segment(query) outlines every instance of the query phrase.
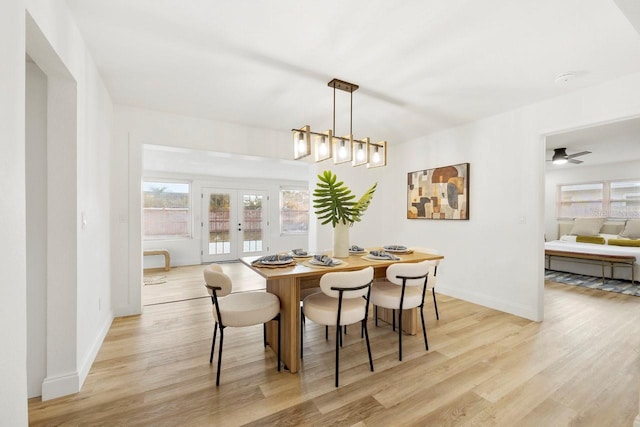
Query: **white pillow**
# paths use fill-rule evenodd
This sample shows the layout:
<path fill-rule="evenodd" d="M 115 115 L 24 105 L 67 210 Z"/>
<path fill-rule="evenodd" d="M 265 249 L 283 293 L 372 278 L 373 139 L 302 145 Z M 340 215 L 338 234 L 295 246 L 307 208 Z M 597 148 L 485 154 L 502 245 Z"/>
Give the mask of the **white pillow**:
<path fill-rule="evenodd" d="M 594 236 L 598 235 L 602 226 L 604 222 L 604 218 L 577 218 L 574 220 L 574 224 L 569 234 L 574 235 L 590 236 Z"/>
<path fill-rule="evenodd" d="M 633 239 L 640 239 L 640 219 L 631 219 L 627 220 L 623 231 L 620 233 L 620 237 L 623 237 Z"/>

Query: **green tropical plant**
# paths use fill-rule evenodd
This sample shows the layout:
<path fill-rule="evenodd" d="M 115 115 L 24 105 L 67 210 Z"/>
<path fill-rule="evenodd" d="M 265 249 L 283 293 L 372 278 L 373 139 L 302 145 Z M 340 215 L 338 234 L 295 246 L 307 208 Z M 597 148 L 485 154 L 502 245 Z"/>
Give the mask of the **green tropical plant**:
<path fill-rule="evenodd" d="M 319 180 L 313 194 L 313 205 L 316 214 L 323 224 L 331 223 L 334 228 L 339 223 L 352 226 L 353 223 L 361 221 L 361 217 L 369 206 L 377 186 L 377 182 L 371 187 L 355 202 L 356 197 L 344 183 L 343 181 L 338 181 L 336 175 L 328 170 L 317 176 Z"/>

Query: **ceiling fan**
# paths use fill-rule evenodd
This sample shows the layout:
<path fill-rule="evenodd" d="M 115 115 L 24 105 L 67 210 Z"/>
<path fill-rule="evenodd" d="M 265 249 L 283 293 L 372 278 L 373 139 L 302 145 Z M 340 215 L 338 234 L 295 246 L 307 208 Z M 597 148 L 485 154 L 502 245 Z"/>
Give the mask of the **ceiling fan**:
<path fill-rule="evenodd" d="M 568 163 L 579 164 L 584 162 L 574 158 L 592 153 L 589 151 L 584 151 L 568 155 L 566 152 L 566 148 L 555 148 L 554 151 L 554 155 L 550 161 L 554 164 L 559 165 Z"/>

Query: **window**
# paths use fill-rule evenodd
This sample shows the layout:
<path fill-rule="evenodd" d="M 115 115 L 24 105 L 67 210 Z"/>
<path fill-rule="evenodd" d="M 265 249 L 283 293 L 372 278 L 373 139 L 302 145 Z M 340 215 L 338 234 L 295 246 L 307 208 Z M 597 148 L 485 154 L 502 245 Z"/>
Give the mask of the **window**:
<path fill-rule="evenodd" d="M 309 218 L 309 193 L 308 189 L 281 189 L 280 194 L 280 228 L 282 234 L 303 234 L 308 232 Z"/>
<path fill-rule="evenodd" d="M 561 185 L 559 189 L 559 208 L 558 217 L 563 218 L 590 217 L 601 217 L 603 210 L 603 183 L 589 183 L 585 184 Z"/>
<path fill-rule="evenodd" d="M 612 182 L 610 192 L 610 211 L 607 216 L 611 217 L 630 218 L 636 218 L 640 217 L 640 181 L 620 181 L 616 182 Z"/>
<path fill-rule="evenodd" d="M 594 217 L 613 218 L 640 218 L 640 180 L 626 180 L 624 181 L 609 181 L 592 183 L 565 185 L 560 185 L 558 193 L 558 218 Z"/>
<path fill-rule="evenodd" d="M 144 206 L 143 211 L 144 239 L 150 239 L 184 238 L 191 237 L 190 190 L 190 184 L 177 182 L 143 181 Z"/>

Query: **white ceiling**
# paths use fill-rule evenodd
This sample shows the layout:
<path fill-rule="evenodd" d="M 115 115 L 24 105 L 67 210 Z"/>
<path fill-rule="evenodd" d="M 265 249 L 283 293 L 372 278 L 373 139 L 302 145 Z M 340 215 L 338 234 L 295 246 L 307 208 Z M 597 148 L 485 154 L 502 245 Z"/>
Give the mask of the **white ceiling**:
<path fill-rule="evenodd" d="M 435 131 L 640 71 L 640 37 L 613 0 L 406 0 L 394 2 L 386 0 L 281 0 L 275 1 L 150 0 L 67 0 L 115 103 L 286 131 L 308 124 L 315 130 L 331 129 L 332 91 L 326 83 L 335 77 L 361 85 L 354 94 L 353 129 L 355 136 L 400 143 Z M 348 93 L 338 91 L 336 127 L 337 134 L 348 134 Z M 562 86 L 553 82 L 558 75 L 567 72 L 575 73 L 575 79 Z"/>
<path fill-rule="evenodd" d="M 277 159 L 217 152 L 197 150 L 146 144 L 144 148 L 143 158 L 144 162 L 143 167 L 146 177 L 161 178 L 164 172 L 169 172 L 188 175 L 198 175 L 229 178 L 264 179 L 302 181 L 308 181 L 308 163 L 293 160 Z"/>

